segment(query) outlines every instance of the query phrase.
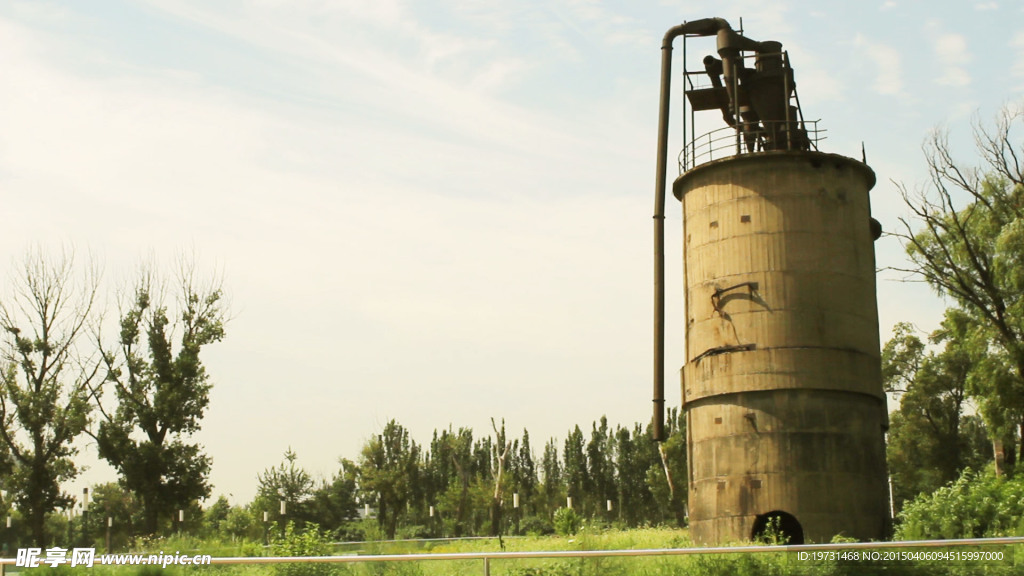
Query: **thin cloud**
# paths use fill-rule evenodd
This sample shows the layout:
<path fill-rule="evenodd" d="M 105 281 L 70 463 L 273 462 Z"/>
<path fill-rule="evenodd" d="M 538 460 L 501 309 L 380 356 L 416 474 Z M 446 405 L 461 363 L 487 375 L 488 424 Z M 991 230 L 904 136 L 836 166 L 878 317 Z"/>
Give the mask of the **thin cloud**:
<path fill-rule="evenodd" d="M 562 156 L 567 148 L 588 147 L 588 142 L 567 135 L 567 131 L 559 130 L 557 118 L 544 117 L 482 94 L 472 87 L 473 80 L 480 80 L 478 86 L 495 87 L 495 82 L 509 79 L 512 67 L 507 64 L 505 72 L 486 69 L 489 63 L 460 82 L 451 81 L 426 69 L 412 65 L 401 55 L 381 51 L 379 46 L 367 45 L 345 36 L 346 28 L 323 31 L 282 22 L 272 14 L 250 14 L 240 17 L 175 0 L 154 0 L 156 5 L 167 12 L 272 52 L 288 54 L 302 62 L 321 67 L 325 73 L 337 77 L 339 68 L 359 78 L 333 81 L 325 89 L 347 98 L 356 98 L 386 114 L 394 114 L 448 132 L 452 132 L 488 143 L 514 147 L 521 152 L 536 155 Z M 401 18 L 379 19 L 384 22 L 400 22 Z M 416 32 L 415 38 L 422 39 L 424 33 Z"/>
<path fill-rule="evenodd" d="M 595 44 L 601 44 L 611 47 L 623 45 L 631 45 L 644 46 L 650 43 L 651 38 L 657 38 L 649 29 L 641 25 L 635 18 L 626 16 L 611 9 L 598 0 L 568 0 L 567 5 L 567 14 L 563 19 L 574 30 Z"/>
<path fill-rule="evenodd" d="M 934 64 L 940 72 L 935 81 L 938 85 L 951 86 L 965 86 L 971 83 L 971 77 L 966 67 L 972 60 L 968 47 L 966 37 L 958 33 L 945 32 L 939 22 L 934 19 L 925 24 L 925 31 L 931 38 L 932 47 L 935 58 Z"/>
<path fill-rule="evenodd" d="M 964 65 L 970 62 L 966 39 L 963 35 L 952 33 L 940 35 L 934 42 L 934 51 L 938 59 L 940 66 L 944 67 L 944 73 L 935 81 L 941 85 L 964 86 L 971 82 L 971 78 Z"/>
<path fill-rule="evenodd" d="M 507 58 L 497 60 L 486 67 L 470 84 L 471 89 L 481 93 L 492 94 L 499 92 L 504 87 L 515 83 L 515 79 L 523 76 L 532 66 L 524 59 Z"/>
<path fill-rule="evenodd" d="M 1012 60 L 1013 64 L 1011 68 L 1011 73 L 1014 78 L 1024 79 L 1024 31 L 1016 33 L 1010 43 L 1011 49 L 1015 51 L 1016 55 Z"/>
<path fill-rule="evenodd" d="M 785 1 L 764 2 L 759 0 L 737 0 L 727 11 L 737 16 L 736 21 L 730 23 L 738 29 L 740 25 L 739 16 L 746 22 L 757 22 L 758 34 L 751 29 L 751 36 L 759 40 L 775 40 L 794 39 L 794 24 L 792 16 L 793 12 L 791 2 Z"/>
<path fill-rule="evenodd" d="M 856 34 L 854 44 L 863 51 L 872 62 L 877 73 L 873 85 L 874 91 L 882 95 L 900 95 L 904 93 L 902 78 L 902 61 L 901 54 L 897 49 L 873 40 L 869 40 L 861 34 Z"/>

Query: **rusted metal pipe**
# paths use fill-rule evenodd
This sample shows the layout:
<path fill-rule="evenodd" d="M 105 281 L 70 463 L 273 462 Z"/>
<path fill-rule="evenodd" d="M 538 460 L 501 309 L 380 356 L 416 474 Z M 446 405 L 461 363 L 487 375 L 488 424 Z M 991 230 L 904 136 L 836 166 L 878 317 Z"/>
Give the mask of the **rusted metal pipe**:
<path fill-rule="evenodd" d="M 654 317 L 653 406 L 652 435 L 656 441 L 665 441 L 664 424 L 665 393 L 664 388 L 665 295 L 664 286 L 664 212 L 666 193 L 667 144 L 668 137 L 673 40 L 678 36 L 688 34 L 699 36 L 709 36 L 727 30 L 723 37 L 732 31 L 727 22 L 720 18 L 709 18 L 681 24 L 671 28 L 665 33 L 662 44 L 662 58 L 659 109 L 654 227 Z"/>
<path fill-rule="evenodd" d="M 666 188 L 667 148 L 669 117 L 672 56 L 672 44 L 675 38 L 686 33 L 688 26 L 684 23 L 669 29 L 665 34 L 662 44 L 662 57 L 659 114 L 654 225 L 654 316 L 653 405 L 652 435 L 655 441 L 664 441 L 664 409 L 665 403 L 664 380 L 665 301 L 664 278 L 665 257 L 664 252 L 664 229 Z"/>
<path fill-rule="evenodd" d="M 739 81 L 735 70 L 741 50 L 761 51 L 767 49 L 778 51 L 782 48 L 777 42 L 762 43 L 740 35 L 723 18 L 706 18 L 688 22 L 672 27 L 665 33 L 662 44 L 662 60 L 660 93 L 654 228 L 654 373 L 652 437 L 657 441 L 665 441 L 664 424 L 664 339 L 665 335 L 664 254 L 664 213 L 666 190 L 667 147 L 672 59 L 672 45 L 675 38 L 682 35 L 701 36 L 716 36 L 718 53 L 722 59 L 725 82 L 736 117 L 736 125 L 740 127 L 741 121 L 738 100 Z"/>

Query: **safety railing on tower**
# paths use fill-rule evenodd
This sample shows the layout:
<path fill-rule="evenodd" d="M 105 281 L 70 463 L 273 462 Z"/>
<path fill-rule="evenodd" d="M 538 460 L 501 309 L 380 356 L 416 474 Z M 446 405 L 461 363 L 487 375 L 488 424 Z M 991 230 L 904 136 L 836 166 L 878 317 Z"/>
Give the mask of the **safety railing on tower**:
<path fill-rule="evenodd" d="M 755 128 L 739 131 L 732 127 L 723 127 L 694 138 L 688 142 L 678 156 L 679 174 L 698 166 L 714 160 L 742 154 L 763 152 L 769 150 L 818 150 L 818 143 L 826 139 L 825 129 L 819 127 L 819 120 L 801 122 L 797 124 L 785 121 L 762 123 Z M 782 146 L 766 146 L 766 141 L 781 140 Z"/>

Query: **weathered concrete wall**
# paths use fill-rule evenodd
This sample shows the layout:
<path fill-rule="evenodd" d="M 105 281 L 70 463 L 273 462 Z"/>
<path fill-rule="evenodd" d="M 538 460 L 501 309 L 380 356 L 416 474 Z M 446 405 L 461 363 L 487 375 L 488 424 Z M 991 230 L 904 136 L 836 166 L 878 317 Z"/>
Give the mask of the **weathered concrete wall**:
<path fill-rule="evenodd" d="M 861 539 L 882 539 L 889 519 L 883 436 L 887 423 L 884 392 L 881 385 L 874 256 L 868 192 L 875 182 L 870 168 L 847 157 L 812 152 L 775 152 L 740 156 L 705 164 L 686 173 L 675 182 L 674 193 L 683 202 L 686 291 L 686 363 L 682 371 L 683 400 L 689 435 L 691 532 L 696 542 L 710 544 L 751 539 L 757 516 L 780 511 L 796 517 L 806 541 L 824 542 L 839 534 Z"/>

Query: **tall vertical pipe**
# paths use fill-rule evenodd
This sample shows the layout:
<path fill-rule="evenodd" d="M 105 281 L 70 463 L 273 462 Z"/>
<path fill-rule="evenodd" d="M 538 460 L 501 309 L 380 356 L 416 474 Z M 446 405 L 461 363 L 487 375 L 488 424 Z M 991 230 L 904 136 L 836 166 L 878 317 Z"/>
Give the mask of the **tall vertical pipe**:
<path fill-rule="evenodd" d="M 660 93 L 654 224 L 654 327 L 653 396 L 654 410 L 652 426 L 652 435 L 656 441 L 665 441 L 664 424 L 664 407 L 665 403 L 664 382 L 665 299 L 664 280 L 664 212 L 666 192 L 667 144 L 668 137 L 672 56 L 672 45 L 674 38 L 684 33 L 685 23 L 669 29 L 665 34 L 662 45 L 662 59 Z"/>
<path fill-rule="evenodd" d="M 674 26 L 665 33 L 662 44 L 662 62 L 660 96 L 654 229 L 654 391 L 654 412 L 652 426 L 652 435 L 656 441 L 665 441 L 664 424 L 664 319 L 665 315 L 664 292 L 664 210 L 666 189 L 667 145 L 669 122 L 669 101 L 671 81 L 672 43 L 676 37 L 686 34 L 701 36 L 718 35 L 719 54 L 723 57 L 723 64 L 728 67 L 734 65 L 733 54 L 745 49 L 754 50 L 760 48 L 761 44 L 753 40 L 737 35 L 725 20 L 718 18 L 707 18 Z M 739 105 L 734 108 L 739 119 Z"/>

